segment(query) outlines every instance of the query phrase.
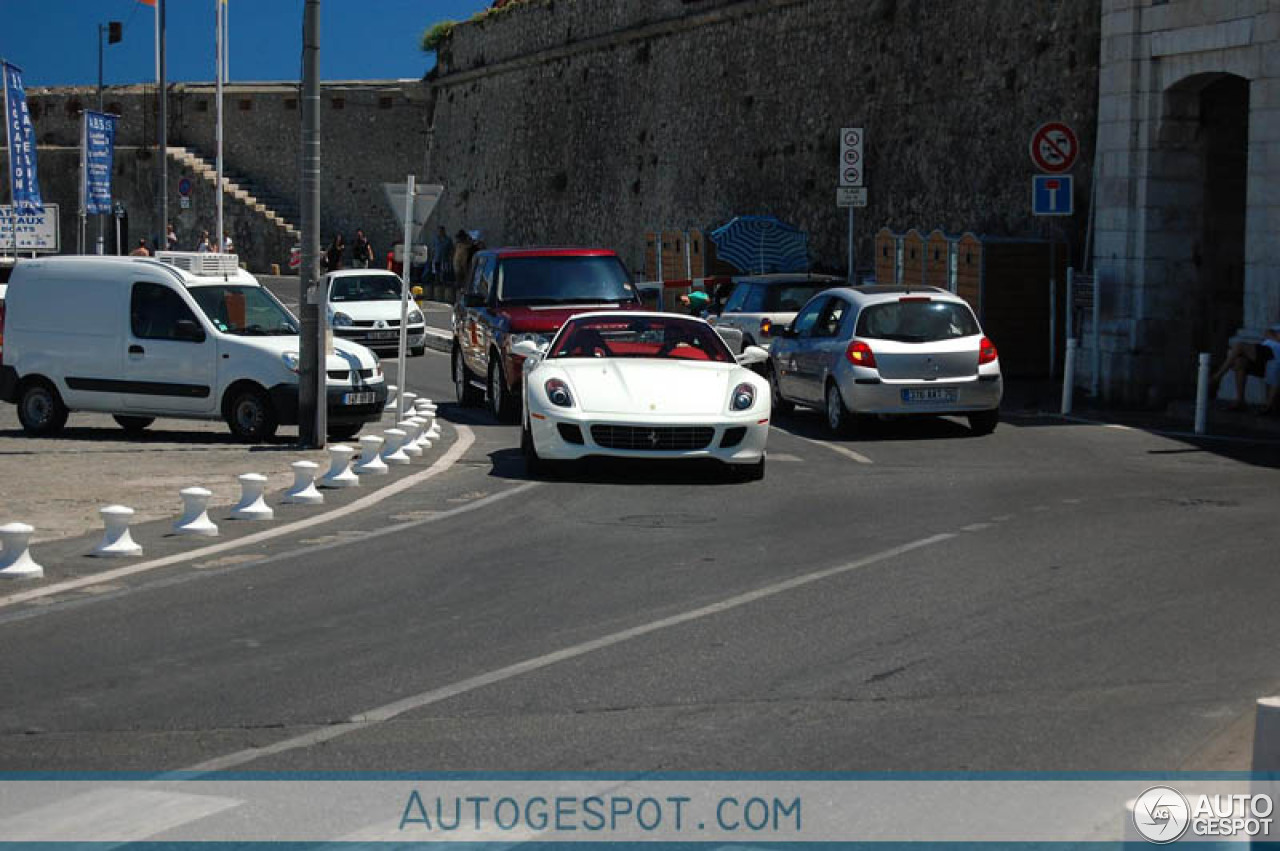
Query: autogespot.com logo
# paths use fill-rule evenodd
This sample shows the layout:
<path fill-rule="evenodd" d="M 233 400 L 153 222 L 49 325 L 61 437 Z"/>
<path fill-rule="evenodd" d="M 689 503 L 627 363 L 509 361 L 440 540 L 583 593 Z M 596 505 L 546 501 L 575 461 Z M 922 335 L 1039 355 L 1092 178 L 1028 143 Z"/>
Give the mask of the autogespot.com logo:
<path fill-rule="evenodd" d="M 1190 820 L 1190 807 L 1184 796 L 1175 789 L 1165 786 L 1155 786 L 1144 791 L 1135 801 L 1132 814 L 1136 829 L 1146 840 L 1160 844 L 1172 842 L 1180 838 L 1187 830 Z"/>

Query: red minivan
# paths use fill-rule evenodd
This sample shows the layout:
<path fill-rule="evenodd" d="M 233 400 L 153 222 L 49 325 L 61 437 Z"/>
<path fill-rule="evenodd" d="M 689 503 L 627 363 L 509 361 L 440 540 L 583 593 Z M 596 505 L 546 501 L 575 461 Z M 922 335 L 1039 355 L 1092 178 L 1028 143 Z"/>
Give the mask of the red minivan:
<path fill-rule="evenodd" d="M 572 314 L 603 309 L 645 310 L 628 270 L 614 251 L 600 248 L 528 247 L 483 250 L 474 257 L 468 282 L 460 288 L 453 318 L 452 372 L 459 405 L 477 405 L 486 400 L 491 413 L 502 422 L 516 422 L 520 402 L 523 358 L 512 353 L 511 347 L 524 339 L 546 344 Z"/>

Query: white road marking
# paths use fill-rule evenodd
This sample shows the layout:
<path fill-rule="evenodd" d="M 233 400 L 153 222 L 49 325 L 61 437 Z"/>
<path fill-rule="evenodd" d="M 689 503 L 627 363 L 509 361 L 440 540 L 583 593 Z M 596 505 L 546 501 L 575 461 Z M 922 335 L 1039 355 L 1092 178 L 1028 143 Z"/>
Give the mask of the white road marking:
<path fill-rule="evenodd" d="M 462 457 L 475 441 L 474 431 L 463 425 L 454 424 L 459 436 L 450 448 L 426 470 L 406 477 L 358 499 L 347 505 L 281 526 L 248 535 L 244 537 L 157 559 L 14 594 L 0 598 L 0 608 L 7 608 L 18 604 L 131 576 L 253 545 L 311 528 L 373 507 L 389 498 L 448 470 Z"/>
<path fill-rule="evenodd" d="M 224 797 L 135 788 L 103 788 L 48 804 L 0 821 L 0 834 L 6 842 L 41 842 L 49 836 L 51 827 L 55 827 L 62 841 L 93 842 L 110 835 L 113 843 L 140 841 L 239 805 L 242 801 Z"/>
<path fill-rule="evenodd" d="M 771 427 L 799 440 L 828 449 L 863 464 L 874 464 L 872 460 L 866 456 L 840 445 L 814 439 L 800 435 L 772 424 Z"/>
<path fill-rule="evenodd" d="M 206 772 L 226 770 L 266 757 L 319 744 L 391 719 L 408 712 L 448 700 L 467 693 L 652 634 L 729 611 L 834 577 L 842 575 L 956 537 L 954 533 L 941 533 L 872 554 L 845 564 L 801 575 L 727 598 L 717 602 L 610 634 L 426 691 L 356 714 L 346 721 L 257 748 L 249 748 L 199 763 L 182 771 L 187 772 Z"/>
<path fill-rule="evenodd" d="M 961 527 L 961 531 L 968 532 L 976 532 L 991 528 L 992 524 L 984 522 L 978 522 Z"/>

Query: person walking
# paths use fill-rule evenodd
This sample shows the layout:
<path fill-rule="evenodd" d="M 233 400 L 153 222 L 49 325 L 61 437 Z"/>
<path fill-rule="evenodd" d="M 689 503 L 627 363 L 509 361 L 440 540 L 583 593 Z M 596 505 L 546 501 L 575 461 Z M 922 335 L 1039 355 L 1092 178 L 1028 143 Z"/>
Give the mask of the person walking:
<path fill-rule="evenodd" d="M 455 236 L 453 255 L 453 265 L 455 281 L 460 287 L 466 285 L 471 261 L 474 250 L 474 244 L 471 237 L 466 230 L 460 229 Z"/>
<path fill-rule="evenodd" d="M 200 253 L 210 253 L 213 249 L 211 245 L 209 231 L 203 231 L 196 247 L 196 251 Z"/>
<path fill-rule="evenodd" d="M 174 226 L 170 222 L 166 228 L 165 244 L 168 251 L 177 251 L 179 242 Z"/>
<path fill-rule="evenodd" d="M 130 251 L 130 256 L 146 257 L 150 257 L 151 253 L 147 247 L 146 239 L 139 239 L 137 247 Z"/>
<path fill-rule="evenodd" d="M 374 253 L 371 244 L 365 235 L 362 229 L 358 229 L 352 244 L 352 268 L 369 268 L 374 258 Z"/>
<path fill-rule="evenodd" d="M 327 271 L 334 271 L 342 268 L 342 260 L 345 249 L 345 241 L 341 233 L 337 233 L 334 237 L 325 255 L 325 266 Z"/>

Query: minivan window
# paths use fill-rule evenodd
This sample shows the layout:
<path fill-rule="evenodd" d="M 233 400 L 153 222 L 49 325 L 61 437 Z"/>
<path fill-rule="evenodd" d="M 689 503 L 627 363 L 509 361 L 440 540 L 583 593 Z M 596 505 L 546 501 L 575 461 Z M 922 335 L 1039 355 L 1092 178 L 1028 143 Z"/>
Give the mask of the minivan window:
<path fill-rule="evenodd" d="M 870 305 L 863 309 L 858 319 L 856 336 L 872 339 L 880 339 L 914 343 L 923 343 L 976 335 L 980 333 L 979 326 L 969 306 L 963 303 L 932 301 L 903 301 Z"/>
<path fill-rule="evenodd" d="M 131 332 L 135 338 L 140 339 L 193 341 L 189 334 L 184 336 L 178 332 L 178 323 L 183 320 L 197 324 L 195 315 L 177 292 L 163 285 L 152 283 L 140 282 L 134 284 L 131 293 Z"/>
<path fill-rule="evenodd" d="M 620 260 L 611 256 L 543 256 L 539 257 L 508 257 L 499 262 L 497 279 L 498 299 L 505 303 L 540 304 L 610 303 L 633 302 L 637 300 L 637 294 Z"/>
<path fill-rule="evenodd" d="M 259 286 L 226 284 L 195 287 L 189 291 L 201 309 L 218 330 L 225 333 L 244 336 L 269 336 L 298 334 L 298 327 L 295 319 L 266 289 Z"/>

